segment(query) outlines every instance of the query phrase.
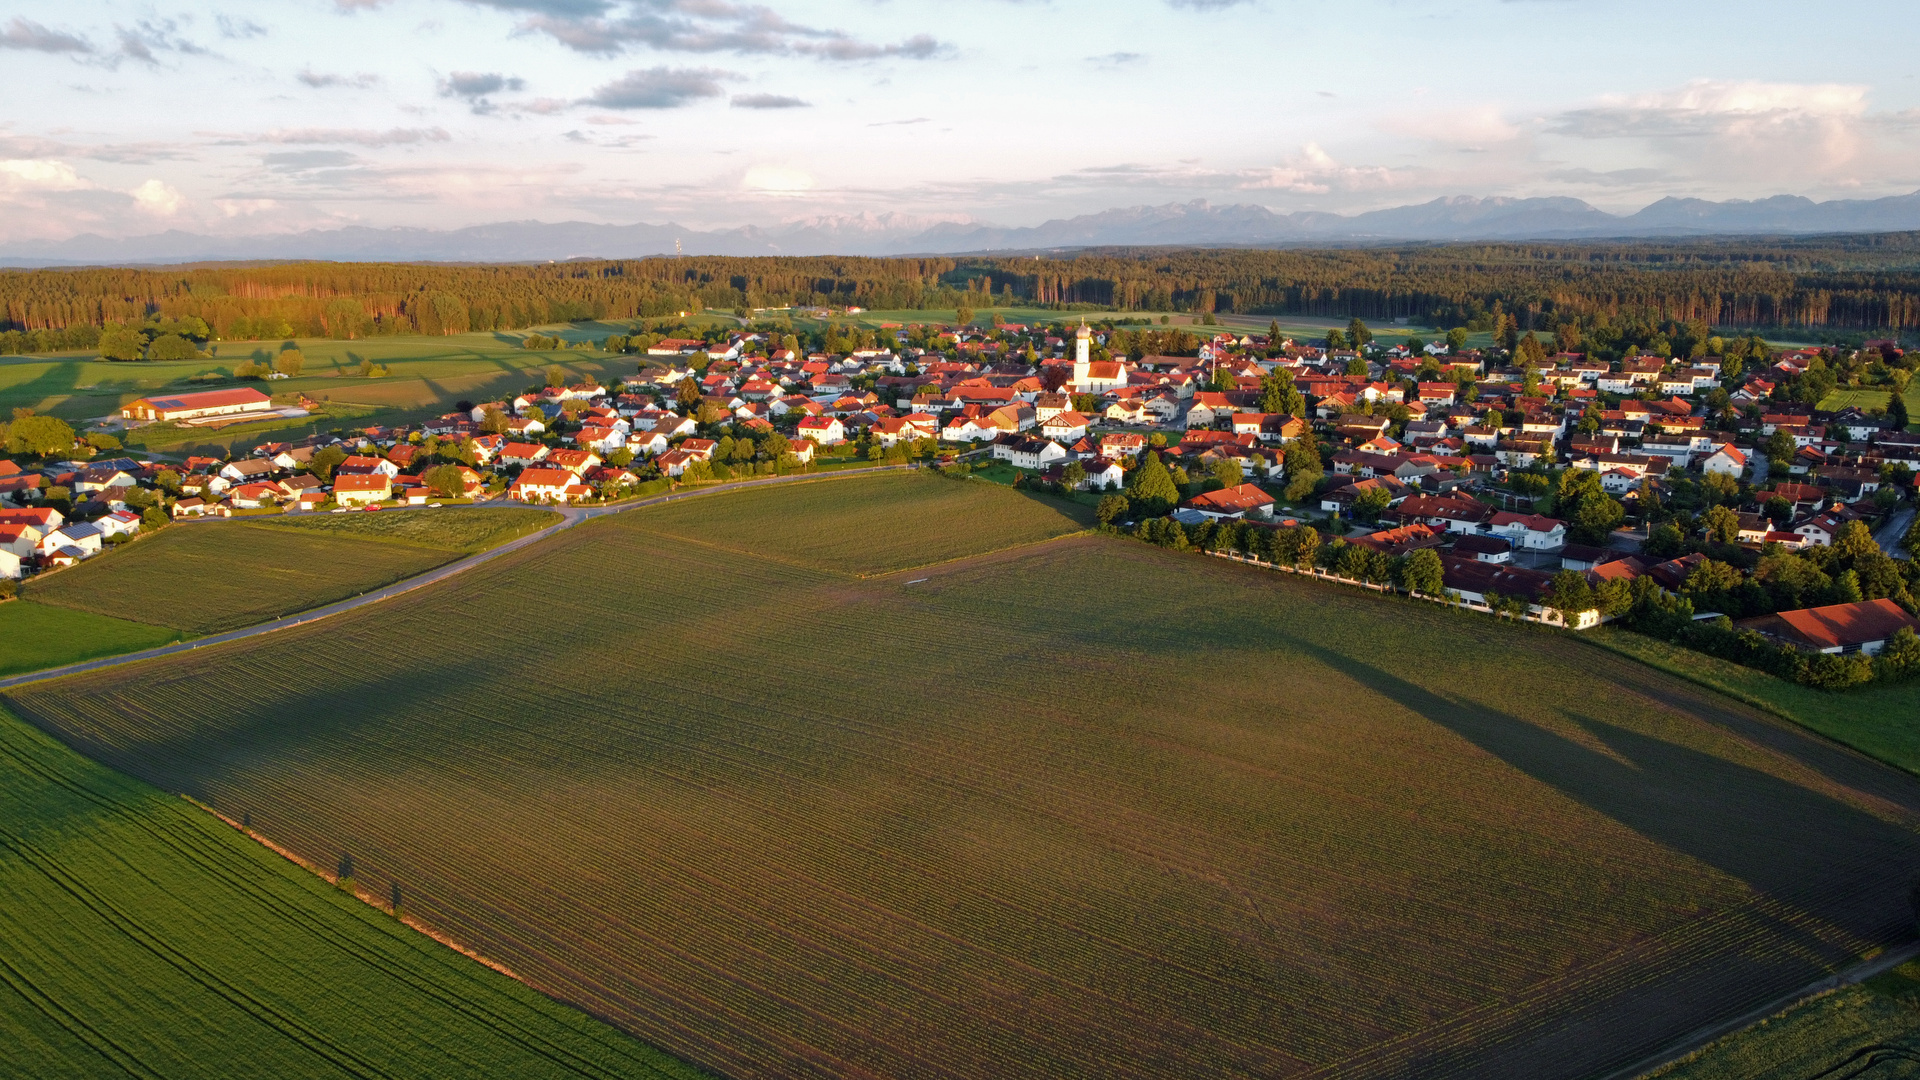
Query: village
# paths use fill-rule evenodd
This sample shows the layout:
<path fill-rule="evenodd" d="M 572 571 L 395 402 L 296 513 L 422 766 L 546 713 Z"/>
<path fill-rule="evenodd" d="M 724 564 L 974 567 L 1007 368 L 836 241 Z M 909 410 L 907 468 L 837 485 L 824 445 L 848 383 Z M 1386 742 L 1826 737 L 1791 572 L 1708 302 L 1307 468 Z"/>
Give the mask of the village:
<path fill-rule="evenodd" d="M 1820 411 L 1797 390 L 1843 359 L 1828 348 L 1739 357 L 1630 355 L 1613 362 L 1546 350 L 1532 333 L 1510 350 L 1465 348 L 1459 343 L 1375 345 L 1361 322 L 1321 343 L 1206 328 L 1177 356 L 1113 348 L 1155 338 L 1107 324 L 1008 325 L 889 328 L 892 339 L 842 354 L 802 353 L 777 334 L 746 331 L 617 343 L 648 358 L 618 386 L 568 382 L 560 370 L 511 400 L 471 403 L 418 425 L 333 432 L 260 445 L 241 455 L 138 460 L 111 451 L 0 461 L 0 579 L 55 571 L 178 520 L 268 513 L 339 512 L 491 501 L 548 505 L 601 502 L 744 477 L 909 462 L 1096 503 L 1100 523 L 1150 540 L 1572 629 L 1589 629 L 1657 596 L 1690 619 L 1730 622 L 1786 650 L 1872 656 L 1915 625 L 1913 567 L 1897 550 L 1910 535 L 1920 447 L 1897 393 L 1887 412 Z M 218 426 L 257 417 L 298 413 L 256 388 L 240 387 L 139 398 L 102 422 L 118 430 L 149 423 Z M 1900 366 L 1906 355 L 1889 343 L 1870 343 L 1848 362 Z"/>

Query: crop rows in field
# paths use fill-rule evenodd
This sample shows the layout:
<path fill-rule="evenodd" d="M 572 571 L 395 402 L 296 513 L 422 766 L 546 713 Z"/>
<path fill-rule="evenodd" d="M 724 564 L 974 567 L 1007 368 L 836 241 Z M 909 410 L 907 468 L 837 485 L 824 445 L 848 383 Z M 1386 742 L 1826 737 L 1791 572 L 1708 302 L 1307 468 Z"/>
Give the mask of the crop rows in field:
<path fill-rule="evenodd" d="M 204 813 L 83 759 L 0 710 L 0 926 L 0 1057 L 11 1075 L 41 1078 L 131 1076 L 149 1080 L 278 1077 L 622 1077 L 697 1080 L 699 1072 L 465 958 L 330 888 Z"/>
<path fill-rule="evenodd" d="M 35 601 L 201 634 L 218 633 L 337 601 L 452 561 L 457 551 L 326 535 L 312 531 L 234 521 L 174 526 L 72 567 L 29 582 L 21 595 Z"/>
<path fill-rule="evenodd" d="M 530 507 L 487 507 L 457 507 L 392 511 L 289 515 L 259 518 L 258 525 L 288 528 L 330 537 L 388 541 L 463 552 L 483 551 L 560 522 L 561 517 L 553 511 Z"/>
<path fill-rule="evenodd" d="M 622 526 L 726 552 L 743 553 L 858 576 L 895 571 L 1051 539 L 1086 528 L 1091 522 L 1086 506 L 1013 492 L 983 484 L 953 481 L 918 472 L 897 472 L 864 477 L 854 483 L 838 480 L 728 493 L 720 497 L 687 499 L 622 518 Z"/>
<path fill-rule="evenodd" d="M 1558 1076 L 1593 1073 L 1707 1020 L 1795 986 L 1902 930 L 1901 876 L 1919 854 L 1920 785 L 1641 667 L 1560 637 L 1101 538 L 1078 539 L 858 581 L 847 573 L 932 563 L 907 547 L 861 546 L 905 489 L 861 479 L 766 493 L 759 516 L 707 499 L 592 523 L 423 592 L 325 624 L 154 663 L 133 680 L 82 677 L 25 689 L 16 704 L 90 754 L 252 820 L 265 835 L 320 862 L 348 849 L 373 887 L 400 880 L 423 917 L 550 991 L 731 1077 Z M 792 541 L 779 511 L 826 488 L 859 510 L 855 537 Z M 938 553 L 1007 546 L 984 529 Z"/>

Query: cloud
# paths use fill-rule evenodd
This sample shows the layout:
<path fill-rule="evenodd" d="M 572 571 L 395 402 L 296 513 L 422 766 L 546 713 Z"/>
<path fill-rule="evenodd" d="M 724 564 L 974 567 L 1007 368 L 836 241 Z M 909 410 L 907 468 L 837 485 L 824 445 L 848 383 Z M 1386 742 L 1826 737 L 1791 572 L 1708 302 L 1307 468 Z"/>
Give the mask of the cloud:
<path fill-rule="evenodd" d="M 526 85 L 522 79 L 495 73 L 454 72 L 440 82 L 441 95 L 475 99 L 504 90 L 521 90 Z"/>
<path fill-rule="evenodd" d="M 650 69 L 637 69 L 596 89 L 583 103 L 611 109 L 665 109 L 685 106 L 703 98 L 719 97 L 725 94 L 719 81 L 738 77 L 729 72 L 711 69 L 677 69 L 658 66 Z"/>
<path fill-rule="evenodd" d="M 503 90 L 518 91 L 526 87 L 523 79 L 497 73 L 455 72 L 440 81 L 440 96 L 464 99 L 476 115 L 485 115 L 496 110 L 489 96 Z"/>
<path fill-rule="evenodd" d="M 223 37 L 240 40 L 267 35 L 266 27 L 247 19 L 231 17 L 225 14 L 218 14 L 214 19 Z"/>
<path fill-rule="evenodd" d="M 157 216 L 172 216 L 179 211 L 185 200 L 178 190 L 158 179 L 150 179 L 130 192 L 138 209 Z"/>
<path fill-rule="evenodd" d="M 269 153 L 262 156 L 262 164 L 276 172 L 295 173 L 324 168 L 337 168 L 355 164 L 359 159 L 351 152 L 335 150 L 307 150 L 303 151 L 286 151 Z"/>
<path fill-rule="evenodd" d="M 812 27 L 790 21 L 766 6 L 719 0 L 627 0 L 619 5 L 607 0 L 467 0 L 475 5 L 528 14 L 520 26 L 521 32 L 545 34 L 580 52 L 611 54 L 636 46 L 662 51 L 697 53 L 731 52 L 746 55 L 794 55 L 847 62 L 893 58 L 928 59 L 952 53 L 952 49 L 928 34 L 917 34 L 895 43 L 864 42 L 841 30 Z"/>
<path fill-rule="evenodd" d="M 1846 122 L 1866 114 L 1866 87 L 1861 85 L 1772 83 L 1698 79 L 1676 90 L 1606 99 L 1598 106 L 1564 112 L 1547 128 L 1551 133 L 1589 139 L 1624 138 L 1677 138 L 1727 136 L 1761 138 L 1810 125 L 1823 126 Z"/>
<path fill-rule="evenodd" d="M 1342 191 L 1374 190 L 1398 186 L 1399 178 L 1392 169 L 1378 166 L 1346 166 L 1337 161 L 1316 143 L 1310 142 L 1302 147 L 1299 155 L 1279 165 L 1240 172 L 1234 186 L 1243 190 L 1271 189 L 1313 195 Z"/>
<path fill-rule="evenodd" d="M 732 98 L 730 103 L 733 108 L 761 109 L 773 110 L 811 107 L 811 103 L 795 97 L 763 93 L 737 95 Z"/>
<path fill-rule="evenodd" d="M 118 57 L 135 60 L 154 66 L 159 64 L 157 52 L 175 52 L 185 55 L 208 55 L 208 50 L 178 34 L 179 23 L 172 19 L 141 20 L 134 28 L 115 27 L 119 43 Z"/>
<path fill-rule="evenodd" d="M 16 49 L 52 53 L 93 53 L 94 47 L 87 40 L 70 33 L 52 30 L 40 24 L 16 16 L 0 34 L 0 48 Z"/>
<path fill-rule="evenodd" d="M 802 171 L 782 166 L 758 165 L 746 169 L 741 185 L 744 190 L 751 193 L 778 196 L 793 196 L 803 194 L 815 188 L 815 181 L 812 176 Z"/>
<path fill-rule="evenodd" d="M 229 141 L 286 144 L 347 144 L 373 147 L 449 141 L 451 135 L 443 129 L 436 128 L 394 128 L 383 131 L 368 129 L 326 129 L 320 128 L 286 129 Z"/>
<path fill-rule="evenodd" d="M 343 86 L 358 88 L 366 88 L 377 84 L 380 80 L 379 76 L 371 73 L 362 73 L 352 76 L 330 73 L 317 73 L 309 67 L 301 70 L 296 76 L 297 80 L 306 85 L 317 89 Z"/>
<path fill-rule="evenodd" d="M 869 123 L 865 126 L 872 127 L 903 126 L 910 126 L 932 122 L 930 118 L 922 117 Z"/>
<path fill-rule="evenodd" d="M 1251 2 L 1251 0 L 1167 0 L 1168 5 L 1173 8 L 1205 12 L 1223 10 Z"/>
<path fill-rule="evenodd" d="M 1112 53 L 1087 57 L 1087 62 L 1097 66 L 1110 68 L 1142 63 L 1146 58 L 1144 54 L 1133 52 L 1118 51 Z"/>
<path fill-rule="evenodd" d="M 1489 145 L 1506 143 L 1521 137 L 1523 130 L 1492 106 L 1432 112 L 1410 113 L 1397 112 L 1379 122 L 1379 129 L 1393 135 L 1435 143 L 1446 147 L 1481 149 Z"/>
<path fill-rule="evenodd" d="M 0 187 L 10 191 L 70 191 L 91 189 L 93 185 L 81 178 L 71 166 L 62 161 L 47 159 L 0 159 Z"/>

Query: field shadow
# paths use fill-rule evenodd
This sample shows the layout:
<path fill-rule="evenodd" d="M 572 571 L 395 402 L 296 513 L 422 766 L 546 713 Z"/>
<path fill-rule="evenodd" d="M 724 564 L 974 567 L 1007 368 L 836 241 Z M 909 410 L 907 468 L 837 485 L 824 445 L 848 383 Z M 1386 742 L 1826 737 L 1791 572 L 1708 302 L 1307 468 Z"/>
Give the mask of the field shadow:
<path fill-rule="evenodd" d="M 1903 885 L 1920 865 L 1920 835 L 1822 792 L 1728 760 L 1571 710 L 1563 713 L 1613 753 L 1606 753 L 1493 708 L 1456 702 L 1373 665 L 1308 642 L 1298 647 L 1369 689 L 1464 738 L 1528 776 L 1658 844 L 1735 877 L 1763 896 L 1818 911 L 1860 937 L 1875 941 L 1903 917 Z M 1854 889 L 1878 895 L 1872 903 L 1846 905 L 1856 915 L 1851 919 L 1818 899 Z M 1920 801 L 1920 786 L 1905 784 L 1899 803 L 1911 811 Z M 1777 745 L 1772 749 L 1795 761 L 1801 748 Z M 1803 737 L 1807 750 L 1825 749 Z"/>

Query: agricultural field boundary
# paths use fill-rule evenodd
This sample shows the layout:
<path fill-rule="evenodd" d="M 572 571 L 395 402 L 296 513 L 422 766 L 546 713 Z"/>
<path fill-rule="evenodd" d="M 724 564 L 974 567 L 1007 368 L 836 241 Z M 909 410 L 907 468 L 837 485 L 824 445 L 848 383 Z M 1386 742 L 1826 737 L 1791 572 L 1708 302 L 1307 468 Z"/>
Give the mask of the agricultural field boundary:
<path fill-rule="evenodd" d="M 1913 944 L 1889 951 L 1739 1016 L 1702 1029 L 1636 1064 L 1603 1076 L 1599 1080 L 1635 1080 L 1642 1077 L 1652 1077 L 1671 1066 L 1678 1064 L 1723 1038 L 1743 1030 L 1761 1021 L 1792 1009 L 1823 994 L 1861 983 L 1920 956 L 1920 944 Z"/>
<path fill-rule="evenodd" d="M 851 476 L 912 469 L 908 464 L 844 470 L 826 474 L 805 474 L 738 481 L 599 507 L 558 509 L 562 520 L 533 533 L 349 599 L 252 626 L 159 647 L 21 674 L 0 680 L 0 689 L 11 689 L 25 684 L 123 665 L 271 633 L 314 622 L 430 586 L 591 519 L 683 499 L 757 487 L 830 480 Z"/>

